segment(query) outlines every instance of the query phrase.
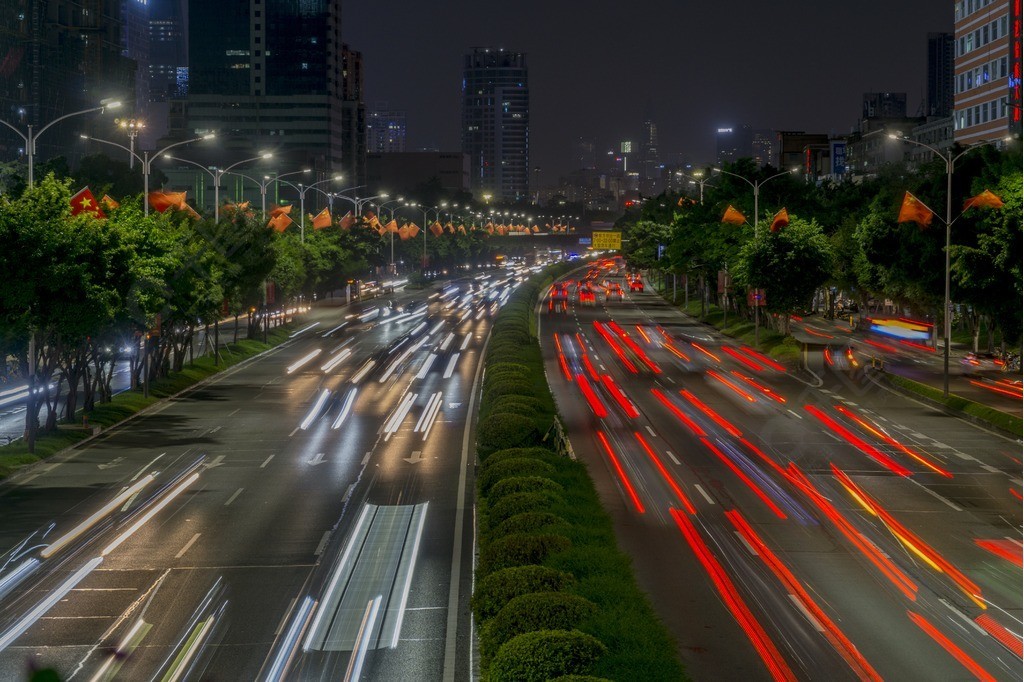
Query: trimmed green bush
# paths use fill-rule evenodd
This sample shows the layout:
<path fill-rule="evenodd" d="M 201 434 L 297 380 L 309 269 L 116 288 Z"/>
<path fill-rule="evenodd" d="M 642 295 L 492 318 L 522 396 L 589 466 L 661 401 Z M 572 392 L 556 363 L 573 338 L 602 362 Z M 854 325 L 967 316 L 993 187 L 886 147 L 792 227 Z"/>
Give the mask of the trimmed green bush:
<path fill-rule="evenodd" d="M 540 492 L 517 493 L 506 496 L 485 511 L 489 527 L 495 527 L 515 515 L 532 511 L 550 511 L 563 502 L 560 497 L 548 491 Z"/>
<path fill-rule="evenodd" d="M 496 400 L 488 412 L 509 412 L 535 418 L 542 416 L 547 416 L 547 408 L 542 401 L 532 396 L 522 395 L 508 395 Z"/>
<path fill-rule="evenodd" d="M 510 395 L 533 396 L 534 392 L 534 386 L 532 381 L 527 379 L 503 378 L 499 378 L 494 380 L 484 380 L 483 399 L 488 402 L 492 402 L 504 396 Z"/>
<path fill-rule="evenodd" d="M 548 478 L 541 476 L 516 476 L 503 479 L 492 486 L 488 494 L 488 500 L 490 504 L 494 504 L 503 497 L 515 493 L 549 491 L 560 495 L 563 491 L 562 486 Z"/>
<path fill-rule="evenodd" d="M 471 606 L 477 618 L 483 621 L 493 617 L 511 600 L 521 595 L 538 592 L 564 591 L 575 583 L 575 578 L 570 574 L 547 567 L 535 565 L 527 565 L 498 570 L 484 577 L 476 583 L 476 588 L 471 600 Z"/>
<path fill-rule="evenodd" d="M 588 675 L 563 675 L 552 680 L 551 682 L 614 682 L 607 678 L 599 677 Z"/>
<path fill-rule="evenodd" d="M 526 512 L 507 519 L 493 529 L 490 534 L 490 538 L 496 538 L 516 533 L 523 533 L 556 532 L 560 534 L 565 534 L 566 530 L 572 527 L 563 517 L 547 512 Z"/>
<path fill-rule="evenodd" d="M 487 459 L 482 461 L 480 465 L 480 472 L 488 471 L 498 464 L 511 459 L 528 459 L 537 461 L 541 461 L 550 465 L 558 463 L 564 459 L 546 447 L 534 447 L 530 448 L 512 448 L 498 451 L 490 455 Z M 555 471 L 552 467 L 551 471 Z"/>
<path fill-rule="evenodd" d="M 569 549 L 572 541 L 563 535 L 514 533 L 491 541 L 481 550 L 479 563 L 480 569 L 484 574 L 494 571 L 515 566 L 541 564 L 550 555 Z"/>
<path fill-rule="evenodd" d="M 492 466 L 486 466 L 491 461 L 485 460 L 485 467 L 477 477 L 477 481 L 481 492 L 486 496 L 489 492 L 491 487 L 499 481 L 506 478 L 537 475 L 543 476 L 553 474 L 556 469 L 549 463 L 533 457 L 518 457 L 506 458 Z M 522 451 L 526 448 L 516 448 L 515 451 Z M 498 456 L 497 451 L 494 456 Z"/>
<path fill-rule="evenodd" d="M 482 456 L 507 448 L 536 446 L 542 441 L 542 436 L 535 424 L 535 420 L 521 415 L 506 413 L 495 413 L 481 419 L 477 429 L 478 448 Z"/>
<path fill-rule="evenodd" d="M 499 650 L 490 665 L 490 681 L 495 682 L 545 682 L 551 678 L 569 673 L 586 674 L 601 655 L 608 649 L 596 638 L 578 631 L 552 630 L 543 630 L 520 635 L 505 643 Z"/>
<path fill-rule="evenodd" d="M 583 597 L 562 592 L 538 592 L 519 596 L 508 602 L 483 628 L 480 633 L 480 647 L 483 660 L 489 660 L 504 643 L 521 634 L 541 630 L 573 630 L 583 621 L 597 612 L 597 606 Z"/>

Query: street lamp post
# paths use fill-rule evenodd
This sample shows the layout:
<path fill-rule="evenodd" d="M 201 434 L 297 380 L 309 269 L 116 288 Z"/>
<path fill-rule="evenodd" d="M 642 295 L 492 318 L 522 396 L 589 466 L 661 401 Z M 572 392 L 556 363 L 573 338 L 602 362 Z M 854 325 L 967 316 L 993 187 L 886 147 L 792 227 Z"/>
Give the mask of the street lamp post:
<path fill-rule="evenodd" d="M 280 180 L 281 175 L 276 178 L 286 185 L 293 188 L 299 194 L 300 202 L 300 241 L 304 243 L 305 210 L 304 205 L 306 192 L 312 189 L 320 192 L 330 199 L 330 195 L 325 191 L 318 189 L 318 185 L 320 185 L 334 181 L 339 181 L 343 178 L 340 174 L 333 177 L 311 183 L 307 185 L 300 183 L 292 183 L 288 181 Z M 354 187 L 346 189 L 356 189 Z"/>
<path fill-rule="evenodd" d="M 141 130 L 145 128 L 145 124 L 142 120 L 131 118 L 129 119 L 115 119 L 115 123 L 118 127 L 126 132 L 129 139 L 129 153 L 130 169 L 134 169 L 134 161 L 137 157 L 135 153 L 135 142 Z"/>
<path fill-rule="evenodd" d="M 230 171 L 231 169 L 250 162 L 271 158 L 274 154 L 267 152 L 257 156 L 239 161 L 223 169 L 212 168 L 214 176 L 215 204 L 214 218 L 215 223 L 219 222 L 219 210 L 220 206 L 219 199 L 220 186 L 222 176 Z"/>
<path fill-rule="evenodd" d="M 692 175 L 687 174 L 677 170 L 677 175 L 688 178 L 690 180 L 690 184 L 695 184 L 699 186 L 699 201 L 702 206 L 704 203 L 704 186 L 709 183 L 711 178 L 705 178 L 703 171 L 696 172 Z"/>
<path fill-rule="evenodd" d="M 30 189 L 34 186 L 34 159 L 36 152 L 36 142 L 39 136 L 52 126 L 68 118 L 98 111 L 103 112 L 107 109 L 113 109 L 121 106 L 121 101 L 101 102 L 101 106 L 85 109 L 60 116 L 44 126 L 38 132 L 33 132 L 33 125 L 28 125 L 25 133 L 6 121 L 0 120 L 2 124 L 12 130 L 24 141 L 28 162 L 28 185 Z"/>
<path fill-rule="evenodd" d="M 83 139 L 103 143 L 118 147 L 129 152 L 134 157 L 142 162 L 144 186 L 143 195 L 144 213 L 147 217 L 150 211 L 149 194 L 149 180 L 152 168 L 152 163 L 168 150 L 175 147 L 199 141 L 212 139 L 216 136 L 213 132 L 202 136 L 170 144 L 150 155 L 149 151 L 144 151 L 141 157 L 127 147 L 119 143 L 82 134 L 79 136 Z"/>
<path fill-rule="evenodd" d="M 945 249 L 944 264 L 944 291 L 943 336 L 944 345 L 943 354 L 943 397 L 949 397 L 949 368 L 951 337 L 951 303 L 950 299 L 951 281 L 951 265 L 950 261 L 951 241 L 951 226 L 954 221 L 952 214 L 952 181 L 955 162 L 970 151 L 979 147 L 995 144 L 999 141 L 990 141 L 984 140 L 969 146 L 954 156 L 954 149 L 950 149 L 945 153 L 935 147 L 904 136 L 890 133 L 888 138 L 916 145 L 930 150 L 945 163 L 947 180 L 946 185 Z M 1001 141 L 1009 141 L 1009 137 Z"/>
<path fill-rule="evenodd" d="M 759 213 L 759 195 L 761 186 L 773 179 L 789 175 L 797 171 L 797 169 L 793 169 L 781 172 L 762 180 L 752 181 L 745 177 L 732 172 L 717 168 L 712 168 L 713 171 L 734 177 L 742 180 L 752 187 L 754 196 L 754 235 L 756 240 L 758 235 Z M 755 287 L 755 346 L 759 346 L 759 320 L 760 316 L 759 311 L 761 302 L 757 294 L 758 287 Z"/>

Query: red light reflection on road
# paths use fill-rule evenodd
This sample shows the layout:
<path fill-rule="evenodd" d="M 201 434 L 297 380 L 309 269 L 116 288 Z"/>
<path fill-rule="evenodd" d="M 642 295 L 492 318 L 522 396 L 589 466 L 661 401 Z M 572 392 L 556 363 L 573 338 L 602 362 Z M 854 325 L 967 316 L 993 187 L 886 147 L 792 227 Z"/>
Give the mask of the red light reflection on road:
<path fill-rule="evenodd" d="M 706 374 L 717 380 L 733 392 L 747 401 L 752 403 L 757 401 L 754 397 L 734 384 L 714 370 L 707 370 Z"/>
<path fill-rule="evenodd" d="M 581 373 L 576 375 L 576 380 L 579 387 L 590 407 L 594 413 L 598 418 L 603 418 L 607 417 L 607 409 L 591 386 L 584 375 Z"/>
<path fill-rule="evenodd" d="M 737 371 L 733 370 L 731 374 L 753 388 L 779 403 L 784 404 L 787 402 L 784 397 L 776 393 L 766 386 L 761 384 L 752 378 L 748 377 Z"/>
<path fill-rule="evenodd" d="M 913 473 L 876 448 L 860 438 L 829 416 L 813 405 L 805 405 L 805 410 L 812 414 L 835 433 L 843 437 L 846 441 L 866 454 L 883 466 L 896 474 L 907 477 Z"/>
<path fill-rule="evenodd" d="M 857 674 L 860 679 L 881 682 L 882 678 L 873 668 L 854 645 L 812 598 L 803 585 L 789 569 L 766 544 L 736 509 L 724 512 L 739 533 L 756 551 L 777 578 L 804 607 L 807 611 L 820 626 L 824 636 Z"/>
<path fill-rule="evenodd" d="M 636 491 L 629 479 L 618 457 L 612 448 L 603 431 L 597 431 L 598 438 L 608 455 L 617 473 L 639 514 L 645 513 L 645 508 Z"/>
<path fill-rule="evenodd" d="M 717 456 L 744 483 L 779 519 L 787 519 L 786 513 L 774 503 L 755 482 L 751 479 L 723 452 L 713 443 L 706 438 L 702 437 L 701 442 Z"/>
<path fill-rule="evenodd" d="M 859 532 L 835 507 L 831 502 L 814 487 L 809 478 L 794 464 L 790 463 L 786 473 L 787 479 L 805 494 L 816 507 L 840 530 L 850 543 L 854 545 L 867 558 L 911 601 L 916 601 L 917 585 L 870 541 Z"/>
<path fill-rule="evenodd" d="M 983 682 L 996 682 L 996 678 L 991 675 L 985 670 L 965 652 L 921 615 L 908 610 L 907 614 L 914 623 L 949 653 L 978 679 Z"/>
<path fill-rule="evenodd" d="M 615 383 L 610 375 L 605 375 L 600 378 L 610 394 L 623 411 L 631 418 L 635 418 L 639 416 L 639 412 L 635 406 Z"/>
<path fill-rule="evenodd" d="M 709 351 L 700 345 L 694 342 L 691 342 L 691 346 L 692 346 L 705 355 L 716 362 L 720 363 L 721 362 L 720 358 Z"/>
<path fill-rule="evenodd" d="M 757 361 L 780 372 L 785 372 L 786 368 L 782 365 L 764 354 L 748 346 L 740 346 L 740 350 Z"/>
<path fill-rule="evenodd" d="M 702 428 L 668 399 L 659 389 L 654 388 L 650 390 L 654 396 L 694 433 L 697 436 L 704 436 L 705 434 Z"/>
<path fill-rule="evenodd" d="M 984 613 L 975 618 L 975 622 L 991 636 L 1012 652 L 1019 658 L 1024 658 L 1024 646 L 1022 646 L 1022 640 L 1004 627 L 988 614 Z"/>
<path fill-rule="evenodd" d="M 765 368 L 751 359 L 746 357 L 738 351 L 729 346 L 722 346 L 721 350 L 745 366 L 754 371 L 761 371 Z"/>
<path fill-rule="evenodd" d="M 903 445 L 887 434 L 883 432 L 878 425 L 858 415 L 848 408 L 842 405 L 836 405 L 835 409 L 851 419 L 863 428 L 889 444 L 895 447 L 921 464 L 927 467 L 936 473 L 947 478 L 953 478 L 953 474 L 929 461 L 925 457 Z"/>
<path fill-rule="evenodd" d="M 1011 540 L 1003 539 L 986 540 L 976 538 L 974 541 L 976 545 L 1020 567 L 1024 568 L 1024 556 L 1022 556 L 1022 548 L 1019 543 Z"/>
<path fill-rule="evenodd" d="M 684 537 L 698 559 L 707 572 L 730 612 L 746 634 L 775 680 L 795 681 L 796 677 L 774 644 L 741 597 L 737 589 L 717 559 L 703 540 L 688 517 L 679 510 L 670 509 L 671 514 Z"/>
<path fill-rule="evenodd" d="M 981 588 L 960 571 L 932 547 L 917 536 L 896 519 L 844 472 L 831 463 L 833 474 L 861 506 L 881 520 L 892 534 L 906 547 L 938 572 L 944 573 L 982 609 L 987 609 L 986 603 L 981 599 Z"/>
<path fill-rule="evenodd" d="M 742 432 L 736 427 L 719 415 L 689 391 L 683 388 L 679 393 L 698 409 L 733 436 L 737 438 L 742 438 Z"/>
<path fill-rule="evenodd" d="M 692 515 L 696 515 L 697 511 L 692 502 L 676 482 L 663 463 L 640 432 L 635 432 L 634 435 L 640 444 L 655 464 L 657 468 L 666 482 L 671 488 L 687 511 Z"/>

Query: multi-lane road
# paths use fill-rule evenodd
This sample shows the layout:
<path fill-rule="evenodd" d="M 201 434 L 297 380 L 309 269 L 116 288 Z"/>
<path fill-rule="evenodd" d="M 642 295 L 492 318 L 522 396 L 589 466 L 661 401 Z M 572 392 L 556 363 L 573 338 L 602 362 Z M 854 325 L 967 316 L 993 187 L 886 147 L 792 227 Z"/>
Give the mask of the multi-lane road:
<path fill-rule="evenodd" d="M 471 659 L 469 608 L 473 541 L 471 424 L 483 350 L 492 320 L 511 283 L 505 273 L 341 308 L 317 308 L 303 317 L 293 339 L 86 443 L 0 485 L 4 522 L 0 528 L 0 547 L 8 548 L 0 567 L 0 679 L 22 679 L 32 667 L 51 666 L 70 679 L 226 679 L 470 679 Z"/>
<path fill-rule="evenodd" d="M 628 293 L 624 300 L 583 305 L 572 286 L 566 304 L 539 307 L 547 372 L 576 455 L 587 464 L 641 582 L 678 643 L 681 655 L 695 679 L 1021 679 L 1021 443 L 985 431 L 889 391 L 838 343 L 830 357 L 808 356 L 810 371 L 788 369 L 686 317 L 651 293 Z M 613 278 L 611 267 L 598 276 Z"/>

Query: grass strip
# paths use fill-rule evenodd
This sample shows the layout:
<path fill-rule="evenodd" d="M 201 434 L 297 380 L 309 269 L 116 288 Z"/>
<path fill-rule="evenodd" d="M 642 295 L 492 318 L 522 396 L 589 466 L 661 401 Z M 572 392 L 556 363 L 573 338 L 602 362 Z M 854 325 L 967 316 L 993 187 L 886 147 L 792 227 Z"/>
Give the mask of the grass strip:
<path fill-rule="evenodd" d="M 1022 427 L 1022 419 L 991 407 L 953 394 L 944 397 L 942 390 L 907 378 L 892 374 L 886 373 L 885 378 L 895 386 L 940 404 L 954 411 L 959 412 L 980 421 L 1017 436 L 1024 435 Z"/>

